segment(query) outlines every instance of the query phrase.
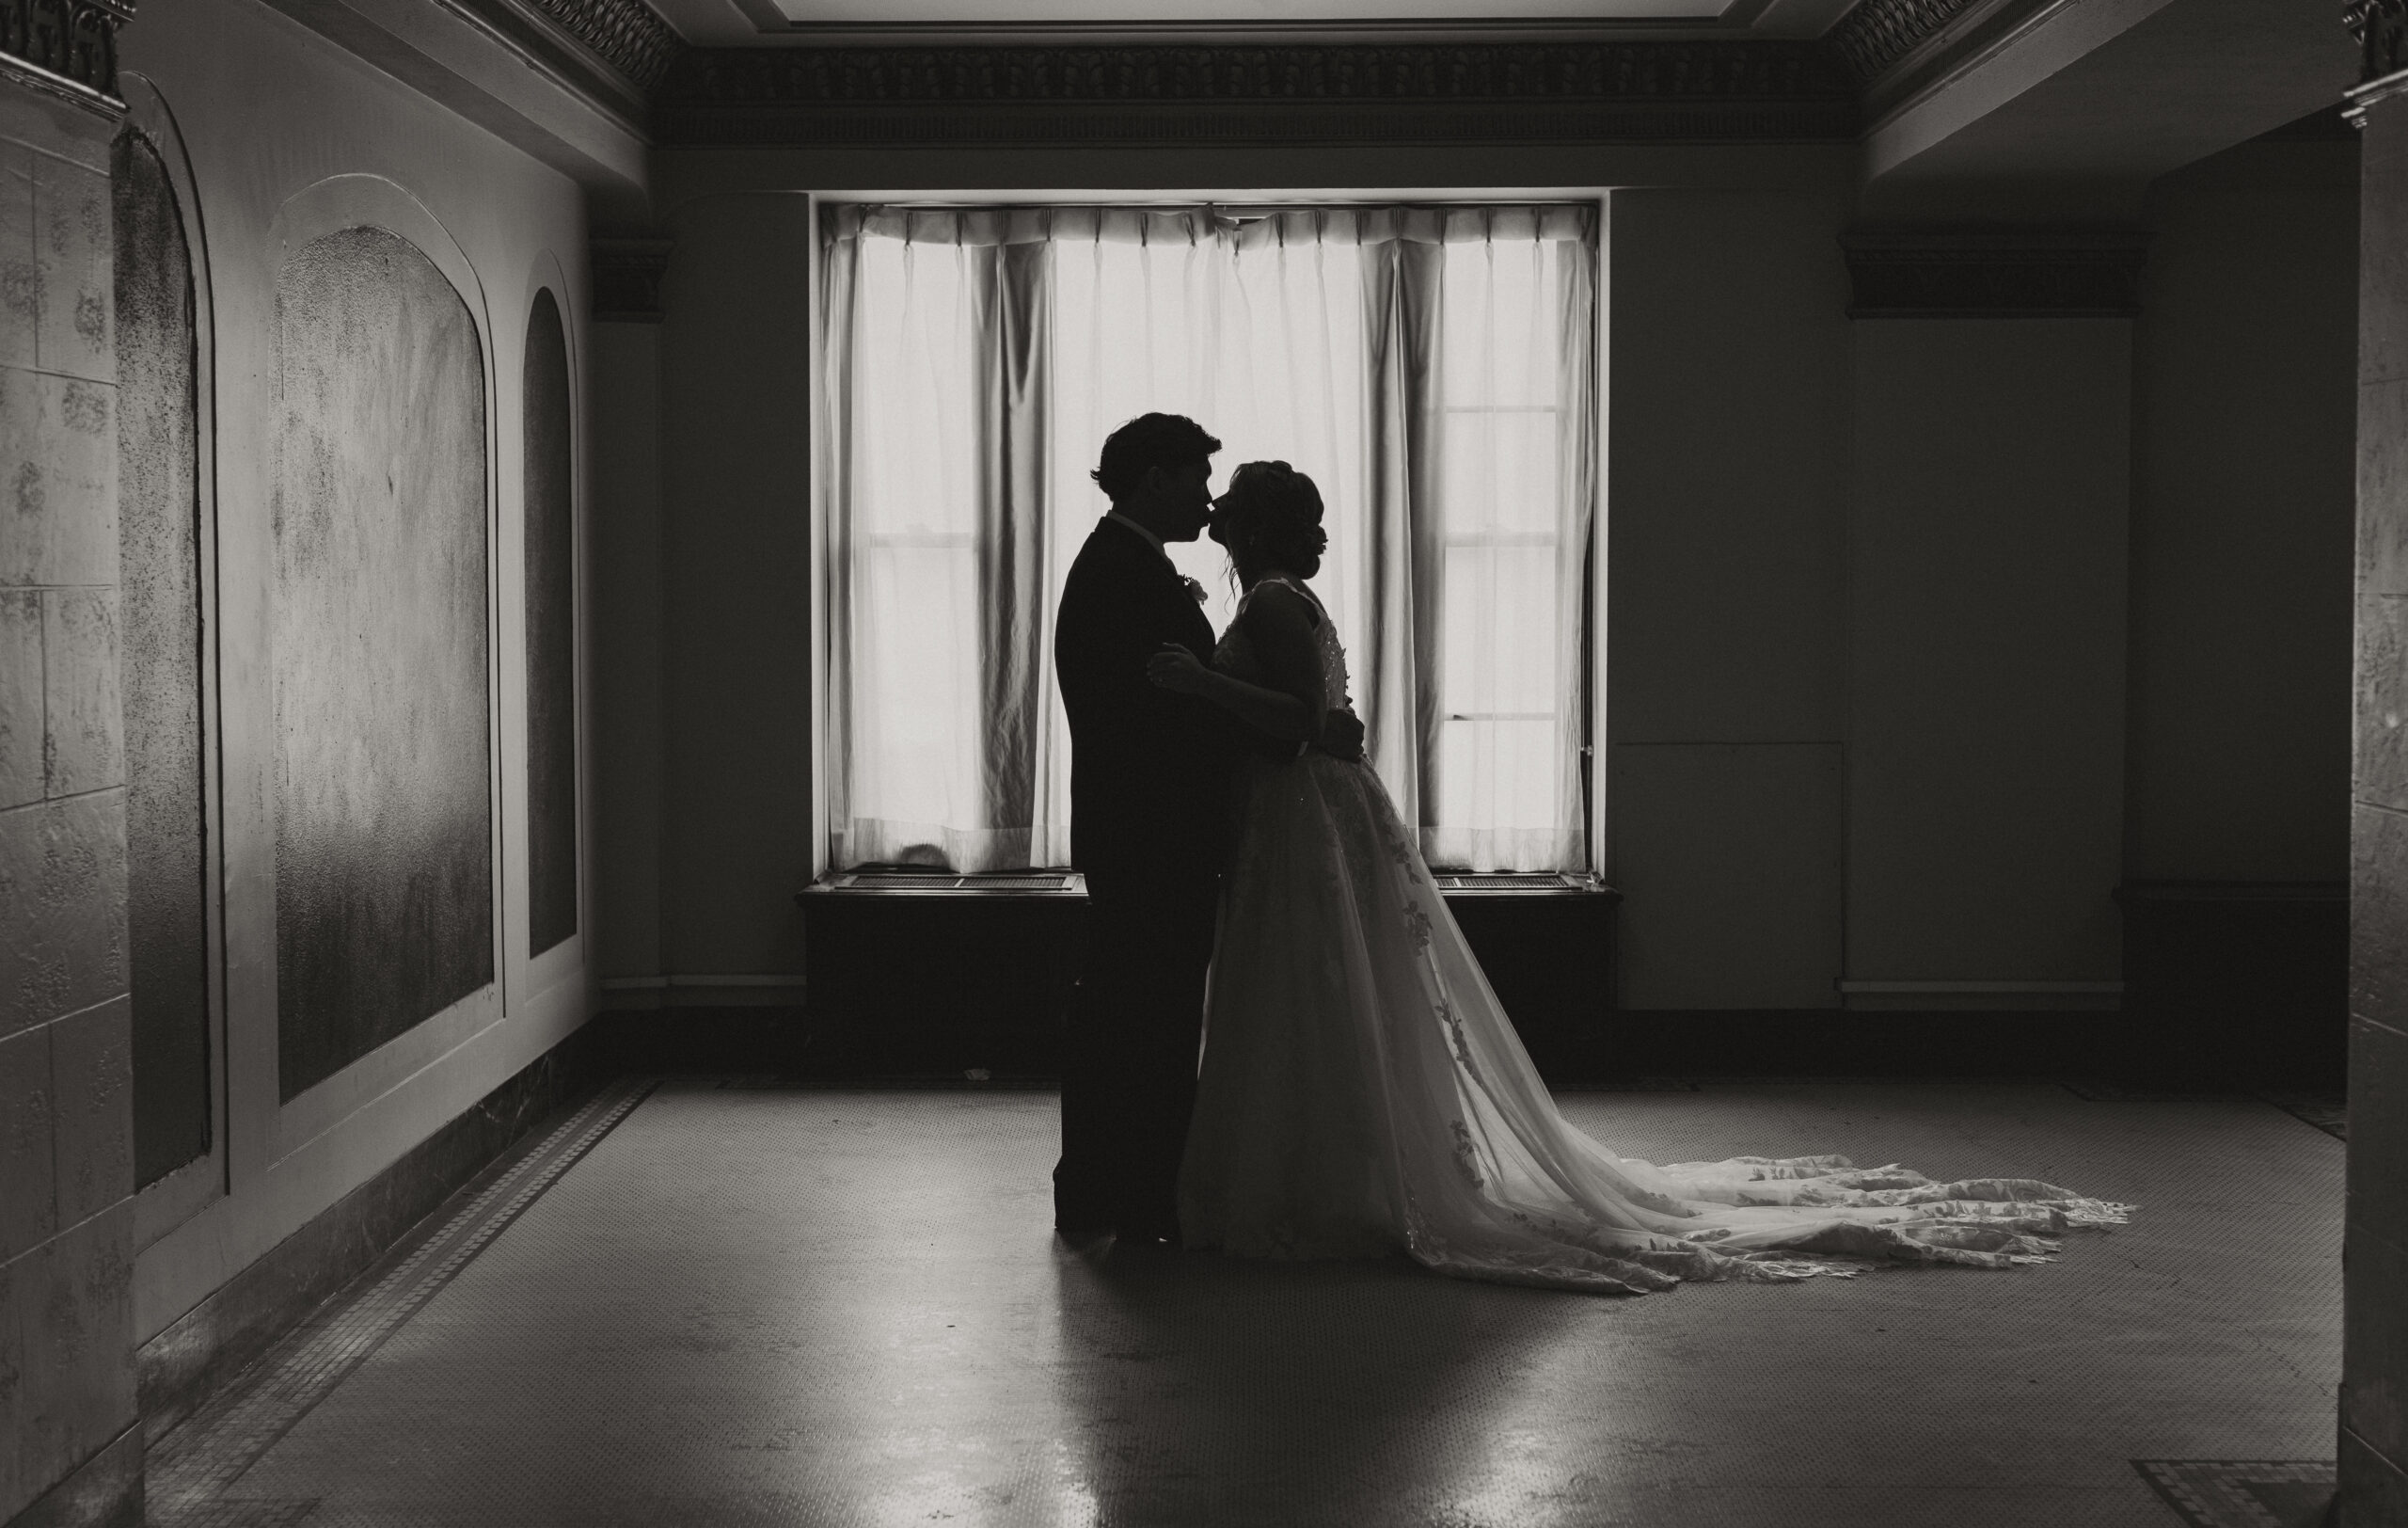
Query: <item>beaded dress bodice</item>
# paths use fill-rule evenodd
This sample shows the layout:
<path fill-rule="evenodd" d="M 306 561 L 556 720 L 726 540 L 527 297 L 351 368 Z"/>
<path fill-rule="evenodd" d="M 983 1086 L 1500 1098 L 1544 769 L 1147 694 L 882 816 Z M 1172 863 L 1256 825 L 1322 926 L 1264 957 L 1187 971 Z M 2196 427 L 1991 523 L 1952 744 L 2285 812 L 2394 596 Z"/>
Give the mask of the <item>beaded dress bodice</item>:
<path fill-rule="evenodd" d="M 1259 581 L 1241 600 L 1236 615 L 1215 647 L 1212 665 L 1215 669 L 1254 684 L 1265 683 L 1266 671 L 1255 648 L 1244 615 L 1262 585 L 1275 581 L 1303 597 L 1320 616 L 1314 631 L 1321 661 L 1325 707 L 1339 709 L 1348 705 L 1348 670 L 1344 646 L 1326 610 L 1310 591 L 1299 581 L 1282 578 Z"/>

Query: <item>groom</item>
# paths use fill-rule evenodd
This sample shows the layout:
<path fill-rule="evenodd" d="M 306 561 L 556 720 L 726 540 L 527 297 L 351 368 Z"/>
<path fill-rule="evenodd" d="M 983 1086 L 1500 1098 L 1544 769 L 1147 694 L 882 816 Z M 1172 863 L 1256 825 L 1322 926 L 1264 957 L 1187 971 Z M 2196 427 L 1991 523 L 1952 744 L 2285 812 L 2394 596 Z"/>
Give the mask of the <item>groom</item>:
<path fill-rule="evenodd" d="M 1149 683 L 1147 660 L 1167 644 L 1185 647 L 1209 663 L 1215 636 L 1200 606 L 1202 592 L 1173 568 L 1164 543 L 1194 541 L 1211 519 L 1210 458 L 1221 443 L 1187 418 L 1152 412 L 1127 422 L 1106 438 L 1093 477 L 1112 503 L 1071 565 L 1057 615 L 1054 661 L 1072 740 L 1071 858 L 1087 883 L 1086 966 L 1070 1003 L 1062 1066 L 1062 1154 L 1054 1174 L 1056 1230 L 1073 1235 L 1113 1231 L 1127 1241 L 1178 1240 L 1177 1179 L 1195 1092 L 1208 964 L 1212 958 L 1221 863 L 1228 845 L 1227 792 L 1234 761 L 1246 748 L 1291 759 L 1297 746 L 1252 730 L 1214 706 Z M 1333 725 L 1331 747 L 1359 749 L 1360 730 L 1350 714 Z"/>

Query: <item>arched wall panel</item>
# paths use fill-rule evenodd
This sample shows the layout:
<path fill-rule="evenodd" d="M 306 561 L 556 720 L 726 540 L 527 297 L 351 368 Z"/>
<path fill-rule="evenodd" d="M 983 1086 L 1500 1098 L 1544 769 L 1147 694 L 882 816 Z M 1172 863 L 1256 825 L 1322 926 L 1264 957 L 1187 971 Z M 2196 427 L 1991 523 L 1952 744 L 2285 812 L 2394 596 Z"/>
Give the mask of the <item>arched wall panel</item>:
<path fill-rule="evenodd" d="M 210 1153 L 213 1129 L 207 901 L 199 439 L 195 281 L 182 211 L 161 151 L 145 133 L 130 128 L 119 135 L 112 151 L 120 551 L 119 666 L 127 771 L 128 936 L 136 1178 L 145 1186 Z"/>
<path fill-rule="evenodd" d="M 275 485 L 276 866 L 278 1090 L 286 1101 L 494 979 L 486 514 L 486 416 L 481 336 L 459 293 L 419 247 L 383 228 L 353 227 L 315 239 L 288 259 L 277 278 L 278 456 Z"/>

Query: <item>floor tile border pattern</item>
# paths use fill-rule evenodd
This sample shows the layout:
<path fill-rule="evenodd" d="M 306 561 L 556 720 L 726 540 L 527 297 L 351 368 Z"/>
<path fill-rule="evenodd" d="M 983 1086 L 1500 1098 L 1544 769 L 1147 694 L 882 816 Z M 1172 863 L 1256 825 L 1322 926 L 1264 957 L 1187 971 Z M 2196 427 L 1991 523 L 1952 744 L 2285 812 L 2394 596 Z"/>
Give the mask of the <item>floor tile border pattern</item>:
<path fill-rule="evenodd" d="M 335 1297 L 151 1449 L 147 1466 L 150 1521 L 172 1528 L 217 1528 L 221 1523 L 297 1523 L 316 1502 L 217 1500 L 267 1451 L 658 1086 L 657 1077 L 629 1077 L 606 1087 L 460 1208 L 444 1225 L 363 1291 Z"/>
<path fill-rule="evenodd" d="M 2332 1487 L 2336 1480 L 2336 1464 L 2329 1460 L 2135 1460 L 2130 1461 L 2163 1501 L 2194 1528 L 2304 1528 L 2297 1520 L 2278 1517 L 2245 1489 L 2244 1483 L 2257 1483 Z M 2323 1520 L 2321 1513 L 2310 1521 Z"/>

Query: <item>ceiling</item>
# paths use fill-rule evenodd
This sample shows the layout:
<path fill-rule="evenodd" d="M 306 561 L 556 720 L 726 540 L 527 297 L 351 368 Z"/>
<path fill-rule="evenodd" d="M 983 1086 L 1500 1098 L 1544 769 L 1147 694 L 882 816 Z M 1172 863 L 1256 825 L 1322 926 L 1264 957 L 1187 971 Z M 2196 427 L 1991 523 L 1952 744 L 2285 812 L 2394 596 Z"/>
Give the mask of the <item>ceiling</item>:
<path fill-rule="evenodd" d="M 1340 40 L 1498 40 L 1613 36 L 1740 35 L 1795 37 L 1821 35 L 1852 0 L 1494 0 L 1484 7 L 1461 0 L 648 0 L 689 43 L 722 47 L 798 42 L 990 43 L 1018 41 Z"/>

